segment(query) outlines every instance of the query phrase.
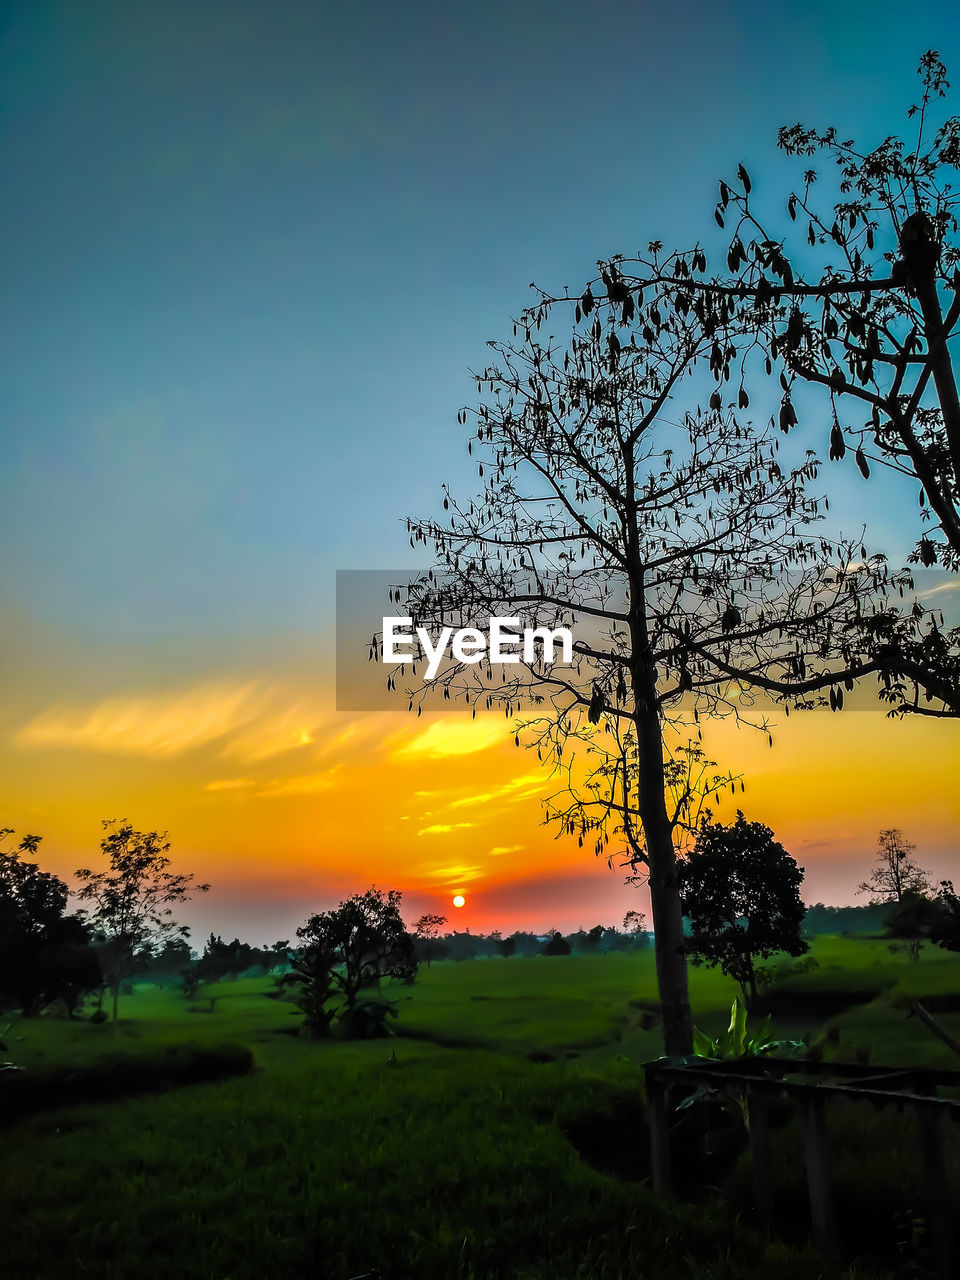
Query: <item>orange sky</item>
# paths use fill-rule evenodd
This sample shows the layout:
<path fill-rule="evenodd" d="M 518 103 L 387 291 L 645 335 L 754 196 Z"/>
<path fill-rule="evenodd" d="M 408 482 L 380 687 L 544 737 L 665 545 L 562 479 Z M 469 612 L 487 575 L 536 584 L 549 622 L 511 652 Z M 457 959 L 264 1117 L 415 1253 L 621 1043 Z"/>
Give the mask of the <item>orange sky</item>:
<path fill-rule="evenodd" d="M 140 671 L 79 647 L 59 654 L 57 642 L 21 628 L 16 679 L 5 689 L 0 824 L 43 834 L 42 865 L 63 874 L 97 861 L 100 818 L 125 817 L 141 828 L 167 827 L 177 866 L 213 883 L 213 891 L 185 913 L 198 930 L 212 929 L 263 941 L 289 935 L 307 914 L 371 883 L 403 890 L 408 918 L 428 909 L 442 911 L 461 928 L 545 928 L 619 922 L 639 896 L 589 851 L 541 826 L 541 797 L 553 789 L 532 752 L 517 750 L 503 715 L 479 713 L 475 722 L 459 714 L 338 713 L 309 647 L 291 643 L 283 655 L 246 654 L 244 662 L 194 662 L 167 645 Z M 947 721 L 891 721 L 865 695 L 859 700 L 872 709 L 781 717 L 772 750 L 763 736 L 722 724 L 711 727 L 704 744 L 722 767 L 742 771 L 748 787 L 735 801 L 753 819 L 764 820 L 807 870 L 806 899 L 848 902 L 866 871 L 879 829 L 899 825 L 917 845 L 920 865 L 960 878 L 956 839 L 960 808 L 955 781 L 960 754 L 960 727 Z M 458 912 L 449 903 L 459 889 L 468 903 Z"/>

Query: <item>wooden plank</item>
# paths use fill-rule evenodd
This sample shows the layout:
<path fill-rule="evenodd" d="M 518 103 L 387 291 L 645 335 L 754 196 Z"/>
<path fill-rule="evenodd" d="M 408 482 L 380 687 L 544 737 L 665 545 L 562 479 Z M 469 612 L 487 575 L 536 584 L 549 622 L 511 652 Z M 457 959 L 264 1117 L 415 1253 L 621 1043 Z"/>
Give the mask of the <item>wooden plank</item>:
<path fill-rule="evenodd" d="M 651 1169 L 653 1189 L 659 1194 L 666 1196 L 670 1195 L 672 1191 L 668 1104 L 669 1088 L 662 1082 L 648 1077 L 646 1082 L 648 1122 L 650 1137 Z"/>
<path fill-rule="evenodd" d="M 766 1096 L 752 1089 L 747 1092 L 749 1138 L 752 1160 L 752 1180 L 755 1210 L 760 1221 L 765 1225 L 769 1225 L 773 1217 L 773 1189 L 769 1121 Z"/>
<path fill-rule="evenodd" d="M 924 1183 L 924 1211 L 933 1248 L 937 1276 L 944 1280 L 951 1280 L 956 1274 L 952 1266 L 954 1228 L 950 1203 L 949 1187 L 940 1130 L 940 1117 L 934 1112 L 924 1108 L 917 1110 L 916 1115 L 919 1131 Z"/>
<path fill-rule="evenodd" d="M 811 1094 L 804 1102 L 806 1157 L 808 1186 L 814 1243 L 826 1258 L 834 1258 L 837 1253 L 836 1225 L 829 1179 L 829 1167 L 824 1106 L 823 1100 Z"/>

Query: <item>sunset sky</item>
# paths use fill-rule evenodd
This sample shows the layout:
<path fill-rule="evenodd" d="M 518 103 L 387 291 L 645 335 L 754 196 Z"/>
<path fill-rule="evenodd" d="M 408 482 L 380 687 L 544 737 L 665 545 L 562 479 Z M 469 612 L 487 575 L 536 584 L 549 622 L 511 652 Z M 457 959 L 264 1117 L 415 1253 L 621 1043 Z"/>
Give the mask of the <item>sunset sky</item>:
<path fill-rule="evenodd" d="M 176 864 L 215 886 L 185 914 L 195 926 L 261 942 L 289 936 L 306 915 L 372 883 L 404 890 L 407 917 L 439 908 L 461 929 L 570 927 L 617 922 L 644 898 L 588 851 L 540 826 L 541 798 L 553 788 L 501 717 L 336 711 L 334 700 L 335 570 L 420 567 L 402 519 L 438 510 L 442 481 L 473 492 L 455 414 L 473 391 L 468 372 L 530 298 L 529 281 L 580 288 L 598 257 L 660 239 L 691 242 L 707 232 L 718 178 L 745 161 L 759 189 L 784 190 L 793 172 L 775 150 L 776 126 L 801 119 L 875 142 L 904 128 L 920 53 L 933 46 L 960 78 L 960 30 L 950 3 L 915 4 L 907 30 L 892 4 L 788 4 L 506 3 L 102 3 L 91 5 L 5 3 L 0 14 L 1 255 L 0 479 L 5 544 L 0 575 L 0 825 L 44 835 L 41 864 L 64 875 L 95 861 L 102 817 L 169 829 Z M 852 902 L 882 828 L 901 826 L 935 875 L 957 875 L 959 730 L 948 722 L 893 723 L 866 693 L 843 713 L 792 717 L 767 740 L 721 726 L 706 735 L 711 756 L 747 779 L 737 805 L 766 823 L 806 868 L 808 901 Z M 899 564 L 915 537 L 916 488 L 844 468 L 827 472 L 833 507 Z"/>

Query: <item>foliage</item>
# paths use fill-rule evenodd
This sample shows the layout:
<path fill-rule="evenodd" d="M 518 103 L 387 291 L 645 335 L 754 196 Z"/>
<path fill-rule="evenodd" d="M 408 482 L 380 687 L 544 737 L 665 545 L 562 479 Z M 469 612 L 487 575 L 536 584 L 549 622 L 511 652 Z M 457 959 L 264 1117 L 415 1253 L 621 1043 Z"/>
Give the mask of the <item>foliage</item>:
<path fill-rule="evenodd" d="M 940 883 L 938 898 L 940 909 L 940 917 L 931 933 L 931 940 L 941 947 L 951 951 L 960 951 L 960 899 L 954 890 L 953 883 L 945 880 Z"/>
<path fill-rule="evenodd" d="M 294 955 L 290 968 L 277 980 L 280 987 L 294 987 L 296 991 L 295 999 L 297 1006 L 305 1015 L 304 1031 L 312 1039 L 327 1038 L 331 1032 L 331 1025 L 337 1009 L 329 1004 L 334 992 L 334 967 L 337 962 L 337 950 L 325 935 L 319 933 Z"/>
<path fill-rule="evenodd" d="M 876 864 L 868 880 L 860 884 L 857 893 L 871 893 L 871 905 L 899 902 L 908 894 L 927 894 L 931 888 L 927 872 L 921 869 L 913 860 L 911 855 L 917 846 L 906 839 L 900 829 L 887 829 L 880 832 L 875 858 Z"/>
<path fill-rule="evenodd" d="M 776 1056 L 788 1057 L 797 1055 L 806 1048 L 802 1041 L 783 1041 L 770 1038 L 770 1015 L 766 1016 L 758 1026 L 749 1028 L 746 1006 L 738 995 L 731 1006 L 730 1022 L 726 1030 L 715 1040 L 695 1027 L 694 1041 L 695 1057 L 715 1060 L 753 1058 Z"/>
<path fill-rule="evenodd" d="M 109 861 L 109 871 L 78 870 L 75 874 L 82 885 L 76 897 L 93 904 L 91 923 L 101 940 L 100 952 L 106 979 L 113 992 L 113 1017 L 116 1021 L 121 984 L 136 970 L 138 955 L 148 955 L 174 935 L 188 937 L 189 929 L 176 923 L 169 904 L 186 902 L 194 891 L 207 892 L 209 884 L 195 884 L 193 875 L 168 872 L 170 843 L 164 831 L 138 832 L 126 821 L 106 820 L 102 824 L 106 833 L 101 842 L 101 851 Z"/>
<path fill-rule="evenodd" d="M 571 946 L 569 941 L 558 931 L 554 931 L 551 937 L 542 948 L 544 956 L 557 956 L 561 955 L 568 956 L 571 954 Z"/>
<path fill-rule="evenodd" d="M 381 999 L 368 998 L 359 1000 L 352 1008 L 346 1009 L 339 1015 L 345 1037 L 352 1039 L 366 1039 L 388 1037 L 396 1034 L 389 1024 L 388 1019 L 397 1019 L 399 1011 L 396 1002 Z"/>
<path fill-rule="evenodd" d="M 438 913 L 425 913 L 415 923 L 414 932 L 419 944 L 422 948 L 429 968 L 433 958 L 437 951 L 440 930 L 445 923 L 447 918 L 443 915 Z"/>
<path fill-rule="evenodd" d="M 770 1015 L 766 1016 L 760 1024 L 752 1029 L 748 1028 L 747 1007 L 737 996 L 731 1006 L 730 1021 L 726 1030 L 716 1040 L 694 1027 L 694 1054 L 668 1060 L 693 1066 L 699 1065 L 705 1060 L 749 1061 L 774 1056 L 782 1058 L 796 1057 L 806 1051 L 807 1046 L 801 1041 L 774 1040 L 770 1038 Z M 706 1085 L 699 1085 L 677 1105 L 677 1110 L 685 1110 L 704 1103 L 719 1103 L 729 1113 L 749 1127 L 746 1099 Z"/>
<path fill-rule="evenodd" d="M 67 885 L 53 874 L 42 870 L 23 856 L 35 854 L 41 842 L 40 836 L 24 835 L 16 849 L 0 849 L 0 1006 L 17 1007 L 27 1016 L 35 1015 L 52 1002 L 61 1000 L 71 1015 L 86 992 L 100 983 L 100 968 L 89 942 L 89 930 L 81 915 L 65 915 L 68 893 Z M 12 828 L 0 830 L 0 844 L 13 834 Z"/>
<path fill-rule="evenodd" d="M 763 214 L 746 169 L 721 182 L 714 220 L 724 232 L 726 271 L 710 271 L 702 244 L 674 251 L 651 239 L 646 254 L 610 257 L 580 296 L 542 294 L 520 323 L 537 330 L 558 306 L 620 330 L 619 342 L 651 351 L 673 343 L 679 321 L 689 336 L 690 367 L 709 388 L 711 409 L 720 414 L 758 402 L 785 433 L 822 426 L 831 461 L 841 464 L 848 454 L 864 478 L 879 464 L 917 483 L 919 531 L 912 562 L 956 572 L 960 564 L 960 400 L 950 346 L 960 329 L 960 277 L 955 172 L 960 162 L 960 115 L 933 119 L 947 88 L 946 71 L 935 50 L 920 60 L 921 98 L 906 114 L 916 120 L 909 140 L 888 136 L 873 147 L 860 147 L 832 127 L 820 131 L 797 124 L 779 130 L 779 148 L 802 162 L 798 180 L 772 221 Z M 888 608 L 861 614 L 862 673 L 875 670 L 893 714 L 960 715 L 960 629 L 945 629 L 942 613 L 915 600 L 909 609 Z M 835 166 L 835 180 L 823 182 L 807 158 L 819 154 Z M 810 427 L 799 426 L 808 401 Z"/>
<path fill-rule="evenodd" d="M 370 889 L 341 902 L 335 910 L 312 915 L 297 933 L 303 944 L 285 981 L 299 988 L 298 1003 L 307 1015 L 308 1032 L 313 1035 L 327 1035 L 336 1009 L 327 1008 L 330 999 L 339 997 L 345 1003 L 340 1015 L 346 1033 L 368 1035 L 378 1019 L 383 1028 L 391 1011 L 379 1012 L 370 1008 L 354 1017 L 361 992 L 388 978 L 409 982 L 415 977 L 418 966 L 415 945 L 400 916 L 401 892 Z"/>
<path fill-rule="evenodd" d="M 739 810 L 735 823 L 728 826 L 703 822 L 690 855 L 680 864 L 680 890 L 685 914 L 692 927 L 686 943 L 695 963 L 715 964 L 739 983 L 746 1002 L 754 1002 L 758 994 L 754 960 L 782 952 L 798 957 L 809 949 L 799 934 L 805 910 L 800 894 L 803 871 L 763 823 L 748 822 Z"/>
<path fill-rule="evenodd" d="M 929 897 L 924 893 L 912 888 L 905 890 L 900 900 L 892 904 L 885 918 L 886 931 L 889 937 L 899 940 L 891 945 L 891 950 L 904 949 L 912 962 L 918 962 L 924 941 L 939 933 L 943 918 L 943 907 L 937 899 Z"/>
<path fill-rule="evenodd" d="M 565 337 L 540 339 L 534 322 L 511 341 L 491 343 L 495 357 L 477 377 L 478 407 L 460 412 L 461 425 L 474 418 L 466 447 L 477 460 L 481 493 L 463 500 L 445 490 L 443 518 L 409 521 L 411 541 L 434 549 L 438 568 L 408 585 L 403 607 L 415 626 L 435 638 L 451 625 L 489 615 L 514 618 L 529 628 L 567 626 L 576 630 L 571 664 L 513 652 L 504 663 L 451 662 L 429 682 L 407 687 L 411 708 L 432 693 L 514 713 L 531 701 L 537 714 L 525 715 L 515 741 L 532 747 L 559 775 L 558 791 L 547 801 L 547 819 L 609 859 L 619 856 L 648 873 L 661 976 L 665 1036 L 675 1048 L 689 1047 L 691 1027 L 676 868 L 676 844 L 695 828 L 710 798 L 739 779 L 715 769 L 697 742 L 701 718 L 732 716 L 769 734 L 767 717 L 730 692 L 736 685 L 771 690 L 800 706 L 843 703 L 839 686 L 861 674 L 859 615 L 887 583 L 887 567 L 854 541 L 817 536 L 823 502 L 810 491 L 819 467 L 812 455 L 790 469 L 780 464 L 773 434 L 711 404 L 676 418 L 671 401 L 689 371 L 715 345 L 696 306 L 672 304 L 644 342 L 621 340 L 623 318 L 612 310 L 588 320 L 582 313 Z"/>

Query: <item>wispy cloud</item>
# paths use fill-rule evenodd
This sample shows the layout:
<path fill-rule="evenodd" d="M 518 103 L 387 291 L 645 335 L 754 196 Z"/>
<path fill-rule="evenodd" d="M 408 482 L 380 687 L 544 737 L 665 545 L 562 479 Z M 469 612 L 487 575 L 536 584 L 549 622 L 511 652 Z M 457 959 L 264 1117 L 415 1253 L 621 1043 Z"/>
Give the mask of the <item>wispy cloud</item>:
<path fill-rule="evenodd" d="M 241 685 L 205 685 L 174 693 L 108 699 L 92 707 L 51 707 L 19 730 L 15 738 L 19 745 L 59 747 L 156 757 L 170 757 L 210 744 L 250 723 L 262 708 L 263 692 L 255 681 Z"/>
<path fill-rule="evenodd" d="M 453 809 L 491 803 L 498 800 L 520 800 L 536 793 L 542 789 L 544 782 L 544 774 L 532 774 L 522 776 L 485 792 L 460 798 L 451 802 L 449 808 Z"/>
<path fill-rule="evenodd" d="M 450 832 L 459 829 L 471 828 L 475 824 L 468 822 L 460 822 L 451 824 L 433 824 L 418 831 L 419 836 L 430 834 L 441 834 Z"/>
<path fill-rule="evenodd" d="M 300 703 L 281 712 L 267 715 L 226 744 L 221 754 L 226 758 L 235 758 L 247 763 L 256 763 L 286 752 L 310 746 L 316 742 L 324 717 L 318 709 Z"/>
<path fill-rule="evenodd" d="M 421 868 L 421 874 L 430 879 L 446 881 L 452 884 L 463 884 L 467 882 L 483 878 L 485 874 L 482 868 L 475 866 L 465 866 L 461 864 L 456 864 L 451 866 L 441 867 Z"/>
<path fill-rule="evenodd" d="M 960 579 L 952 579 L 927 590 L 916 593 L 917 599 L 927 599 L 933 596 L 944 593 L 957 591 L 960 587 Z"/>
<path fill-rule="evenodd" d="M 509 742 L 509 729 L 505 723 L 495 717 L 473 721 L 448 718 L 436 721 L 413 739 L 396 749 L 393 754 L 395 759 L 438 758 L 470 754 L 487 749 L 496 744 Z"/>
<path fill-rule="evenodd" d="M 248 778 L 236 778 L 232 779 L 215 780 L 205 784 L 202 789 L 211 792 L 230 791 L 248 788 L 254 785 L 253 780 Z"/>
<path fill-rule="evenodd" d="M 308 774 L 276 779 L 268 783 L 256 792 L 256 796 L 272 798 L 294 796 L 306 796 L 318 794 L 327 790 L 333 785 L 338 768 L 334 767 L 321 773 Z"/>
<path fill-rule="evenodd" d="M 490 851 L 490 856 L 498 856 L 507 855 L 512 853 L 521 852 L 525 846 L 519 845 L 511 846 L 499 846 L 493 847 Z"/>

